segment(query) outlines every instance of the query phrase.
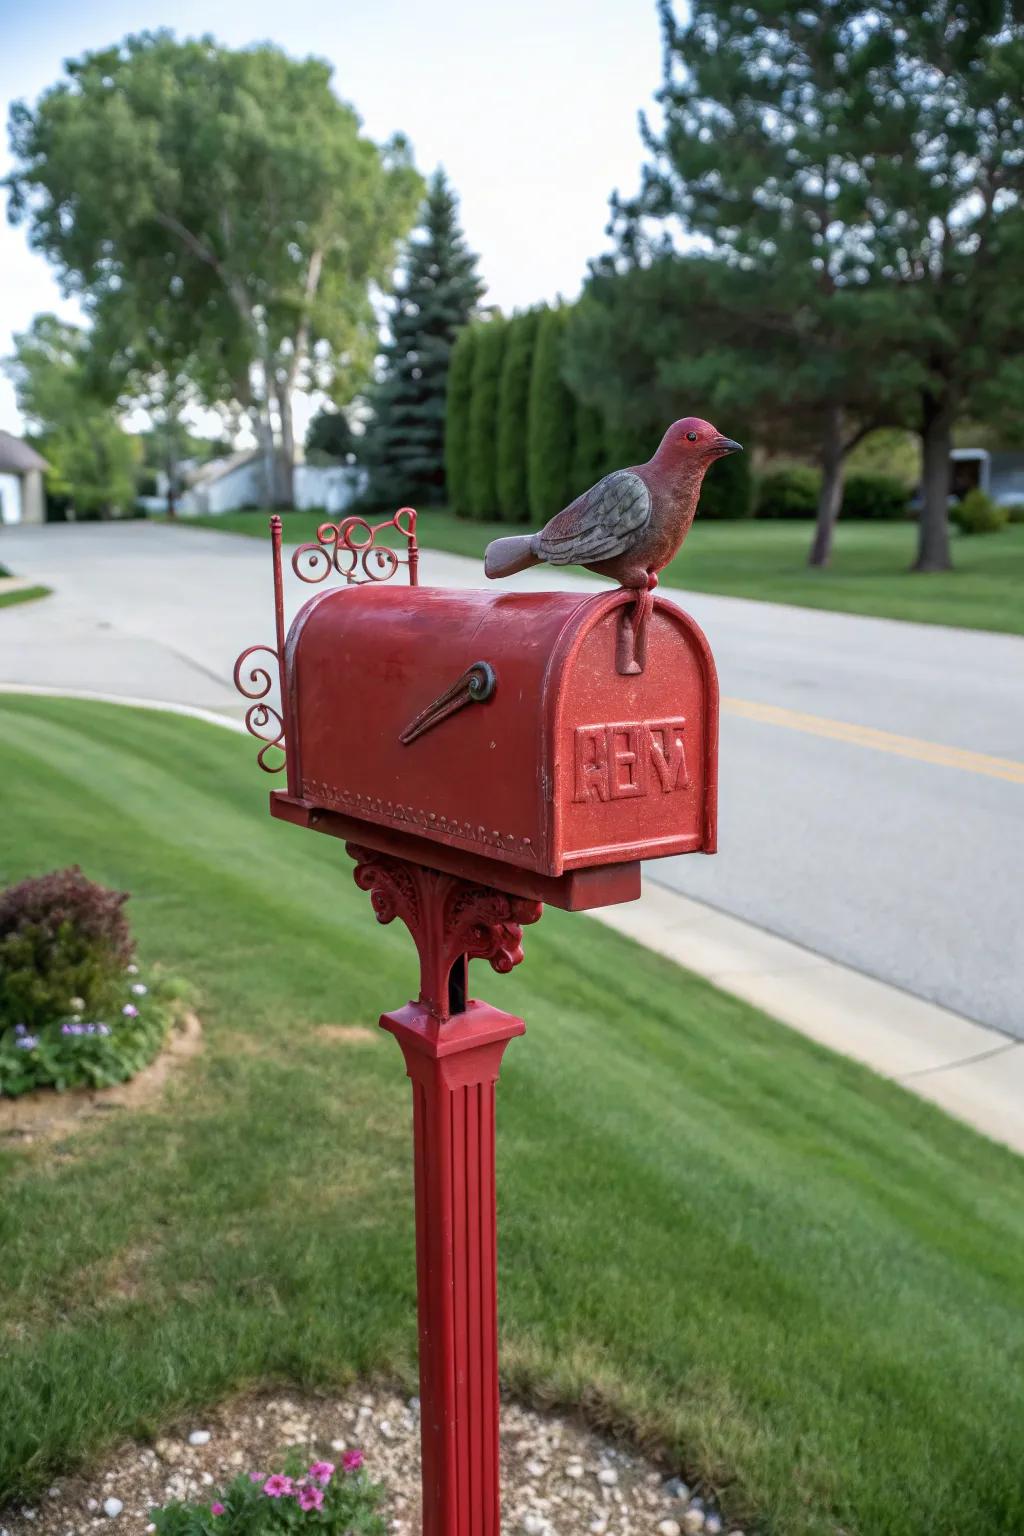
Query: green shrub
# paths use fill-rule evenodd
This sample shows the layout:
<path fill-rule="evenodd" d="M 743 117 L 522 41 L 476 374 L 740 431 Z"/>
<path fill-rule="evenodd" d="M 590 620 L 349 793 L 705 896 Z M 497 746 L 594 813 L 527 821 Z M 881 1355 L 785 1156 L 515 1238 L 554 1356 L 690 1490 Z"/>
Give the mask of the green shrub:
<path fill-rule="evenodd" d="M 909 507 L 909 494 L 904 482 L 897 477 L 881 473 L 857 473 L 847 475 L 844 483 L 841 514 L 844 518 L 868 520 L 900 520 L 907 518 Z"/>
<path fill-rule="evenodd" d="M 469 419 L 477 328 L 469 326 L 458 333 L 451 352 L 447 379 L 445 453 L 446 484 L 449 504 L 456 515 L 462 517 L 469 516 L 469 476 L 468 471 Z"/>
<path fill-rule="evenodd" d="M 1009 523 L 1014 524 L 1019 524 L 1024 523 L 1024 501 L 1010 503 L 1006 505 L 1006 509 Z"/>
<path fill-rule="evenodd" d="M 498 515 L 497 463 L 498 399 L 506 330 L 505 322 L 499 315 L 478 324 L 473 328 L 477 331 L 472 378 L 472 393 L 469 409 L 468 442 L 468 505 L 470 516 L 482 520 L 492 519 Z"/>
<path fill-rule="evenodd" d="M 997 532 L 1007 524 L 1009 517 L 1008 510 L 978 488 L 972 490 L 950 510 L 951 520 L 959 527 L 962 533 L 971 535 L 976 534 Z"/>
<path fill-rule="evenodd" d="M 563 309 L 550 309 L 541 313 L 531 376 L 528 416 L 529 446 L 528 481 L 531 516 L 538 523 L 545 521 L 561 509 L 573 497 L 572 470 L 574 448 L 575 402 L 562 376 L 563 350 L 568 312 Z"/>
<path fill-rule="evenodd" d="M 92 883 L 76 867 L 26 881 L 0 893 L 0 1096 L 12 1097 L 40 1087 L 105 1086 L 130 1078 L 159 1051 L 169 1024 L 169 999 L 164 988 L 157 995 L 139 978 L 133 942 L 123 909 L 127 896 Z"/>
<path fill-rule="evenodd" d="M 77 866 L 28 880 L 0 892 L 0 1027 L 22 1024 L 31 1030 L 69 1012 L 68 999 L 81 998 L 83 1010 L 100 1011 L 110 1005 L 126 968 L 134 959 L 134 945 L 123 909 L 128 893 L 111 891 L 89 880 Z"/>
<path fill-rule="evenodd" d="M 534 350 L 541 311 L 535 309 L 513 316 L 508 323 L 499 389 L 497 435 L 497 489 L 498 509 L 502 518 L 513 523 L 529 520 L 528 471 L 528 403 Z"/>
<path fill-rule="evenodd" d="M 384 1490 L 370 1482 L 362 1468 L 362 1453 L 352 1450 L 344 1453 L 340 1473 L 330 1461 L 315 1461 L 306 1469 L 293 1453 L 286 1461 L 286 1472 L 267 1476 L 263 1472 L 240 1475 L 223 1490 L 212 1489 L 202 1503 L 175 1503 L 149 1511 L 157 1536 L 270 1536 L 274 1533 L 309 1531 L 324 1536 L 382 1536 L 386 1528 L 379 1511 Z"/>
<path fill-rule="evenodd" d="M 815 518 L 820 488 L 820 474 L 809 467 L 796 465 L 763 474 L 759 482 L 755 515 L 759 518 Z"/>
<path fill-rule="evenodd" d="M 599 408 L 585 404 L 577 399 L 575 403 L 574 436 L 574 447 L 569 495 L 577 496 L 598 482 L 607 472 L 608 447 L 604 416 Z"/>

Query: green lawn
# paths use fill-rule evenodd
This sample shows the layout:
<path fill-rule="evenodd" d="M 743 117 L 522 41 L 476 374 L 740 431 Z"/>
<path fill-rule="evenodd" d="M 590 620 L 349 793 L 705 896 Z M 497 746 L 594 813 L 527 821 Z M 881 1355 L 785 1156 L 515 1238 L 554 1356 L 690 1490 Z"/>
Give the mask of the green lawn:
<path fill-rule="evenodd" d="M 1024 634 L 1024 524 L 1014 524 L 991 536 L 964 537 L 953 531 L 954 572 L 924 576 L 910 573 L 917 531 L 912 524 L 839 523 L 833 566 L 824 571 L 812 571 L 805 565 L 812 531 L 809 522 L 701 522 L 699 518 L 680 555 L 662 574 L 663 583 L 688 589 L 882 617 Z M 490 539 L 512 531 L 508 524 L 467 522 L 440 510 L 427 510 L 419 519 L 421 544 L 478 557 Z M 267 536 L 267 513 L 242 512 L 179 521 L 236 533 Z M 296 543 L 313 538 L 322 515 L 307 513 L 285 514 L 285 540 Z"/>
<path fill-rule="evenodd" d="M 718 1488 L 734 1521 L 777 1536 L 1018 1536 L 1024 1526 L 1020 1449 L 1024 1439 L 1024 1162 L 908 1095 L 582 916 L 552 911 L 526 935 L 527 963 L 505 979 L 476 964 L 474 991 L 528 1019 L 528 1036 L 510 1047 L 500 1089 L 502 1362 L 510 1387 L 545 1401 L 579 1404 Z M 393 1040 L 344 1045 L 316 1034 L 318 1024 L 368 1023 L 415 992 L 412 946 L 402 926 L 378 927 L 340 843 L 270 821 L 252 742 L 195 720 L 79 702 L 0 696 L 0 882 L 77 860 L 91 876 L 128 889 L 146 968 L 158 964 L 196 984 L 207 1047 L 171 1084 L 162 1108 L 111 1119 L 56 1146 L 0 1149 L 0 1494 L 31 1493 L 61 1468 L 257 1381 L 332 1386 L 374 1371 L 414 1381 L 415 1324 L 408 1084 Z"/>
<path fill-rule="evenodd" d="M 0 591 L 0 608 L 36 600 L 49 595 L 52 590 L 40 584 L 28 587 L 7 591 Z"/>

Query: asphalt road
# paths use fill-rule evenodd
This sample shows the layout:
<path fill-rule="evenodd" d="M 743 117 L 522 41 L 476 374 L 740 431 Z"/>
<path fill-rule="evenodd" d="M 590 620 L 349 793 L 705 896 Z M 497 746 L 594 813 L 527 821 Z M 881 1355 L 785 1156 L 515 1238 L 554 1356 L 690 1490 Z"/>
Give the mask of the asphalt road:
<path fill-rule="evenodd" d="M 704 627 L 718 660 L 723 699 L 719 856 L 660 861 L 648 877 L 980 1022 L 1024 1038 L 1024 639 L 669 591 Z M 0 530 L 0 562 L 55 589 L 54 598 L 0 611 L 0 681 L 104 691 L 242 713 L 229 676 L 240 649 L 272 635 L 269 545 L 202 530 L 135 524 Z M 421 579 L 451 585 L 482 585 L 479 563 L 426 551 Z M 601 585 L 539 570 L 515 579 L 520 586 Z"/>

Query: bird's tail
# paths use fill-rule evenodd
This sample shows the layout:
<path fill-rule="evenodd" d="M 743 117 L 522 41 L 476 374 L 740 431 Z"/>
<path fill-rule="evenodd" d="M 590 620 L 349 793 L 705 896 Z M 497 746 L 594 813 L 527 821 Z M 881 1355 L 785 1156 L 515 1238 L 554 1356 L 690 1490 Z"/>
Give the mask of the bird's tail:
<path fill-rule="evenodd" d="M 495 579 L 514 574 L 541 562 L 541 558 L 536 552 L 536 535 L 512 535 L 493 540 L 486 548 L 484 559 L 485 574 L 490 578 Z"/>

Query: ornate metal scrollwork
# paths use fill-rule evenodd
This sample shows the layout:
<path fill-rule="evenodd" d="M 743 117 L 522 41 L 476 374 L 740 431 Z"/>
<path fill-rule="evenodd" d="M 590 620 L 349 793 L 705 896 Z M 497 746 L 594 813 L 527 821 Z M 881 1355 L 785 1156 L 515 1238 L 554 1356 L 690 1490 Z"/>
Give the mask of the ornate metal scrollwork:
<path fill-rule="evenodd" d="M 313 584 L 323 581 L 332 571 L 351 584 L 388 581 L 402 565 L 408 566 L 410 585 L 416 585 L 418 580 L 418 546 L 416 538 L 416 512 L 407 507 L 398 510 L 392 518 L 373 524 L 358 516 L 351 516 L 337 523 L 326 522 L 318 526 L 316 540 L 299 546 L 292 554 L 292 570 L 302 581 Z M 388 530 L 392 530 L 405 540 L 405 552 L 377 539 Z"/>
<path fill-rule="evenodd" d="M 263 743 L 257 755 L 258 765 L 267 773 L 277 773 L 285 769 L 284 742 L 284 723 L 279 710 L 265 701 L 273 686 L 273 679 L 267 665 L 252 665 L 243 682 L 243 671 L 250 657 L 261 651 L 279 667 L 279 653 L 267 645 L 255 645 L 246 649 L 236 661 L 233 674 L 235 687 L 243 697 L 256 701 L 249 706 L 244 717 L 247 731 Z M 278 748 L 282 754 L 280 762 L 269 764 L 266 760 L 266 754 L 272 748 Z"/>
<path fill-rule="evenodd" d="M 505 975 L 524 959 L 522 927 L 537 922 L 542 914 L 542 902 L 518 897 L 351 843 L 345 849 L 355 861 L 354 880 L 359 887 L 368 892 L 378 921 L 387 924 L 399 917 L 408 928 L 416 946 L 421 966 L 421 1004 L 443 1023 L 449 1018 L 448 978 L 456 961 L 463 955 L 470 959 L 486 959 L 495 971 Z"/>

